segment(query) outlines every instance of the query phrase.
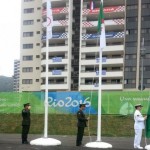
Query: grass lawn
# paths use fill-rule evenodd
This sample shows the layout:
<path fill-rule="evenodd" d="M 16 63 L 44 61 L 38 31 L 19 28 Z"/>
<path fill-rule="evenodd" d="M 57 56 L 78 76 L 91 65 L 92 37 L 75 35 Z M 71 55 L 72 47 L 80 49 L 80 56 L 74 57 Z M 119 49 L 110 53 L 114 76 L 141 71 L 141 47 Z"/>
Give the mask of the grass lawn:
<path fill-rule="evenodd" d="M 134 135 L 134 131 L 133 127 L 134 123 L 133 116 L 121 116 L 107 115 L 103 115 L 102 118 L 102 136 L 111 136 L 115 137 L 116 136 L 132 136 Z M 51 135 L 75 135 L 76 133 L 76 128 L 77 130 L 76 123 L 77 125 L 76 115 L 71 115 L 49 114 L 48 125 L 48 134 Z M 20 114 L 0 114 L 0 133 L 21 133 L 21 123 L 22 119 Z M 31 123 L 30 134 L 43 134 L 44 129 L 44 115 L 42 114 L 31 114 Z M 97 116 L 91 114 L 89 123 L 88 126 L 90 127 L 85 129 L 85 135 L 89 135 L 89 131 L 91 135 L 97 135 Z"/>

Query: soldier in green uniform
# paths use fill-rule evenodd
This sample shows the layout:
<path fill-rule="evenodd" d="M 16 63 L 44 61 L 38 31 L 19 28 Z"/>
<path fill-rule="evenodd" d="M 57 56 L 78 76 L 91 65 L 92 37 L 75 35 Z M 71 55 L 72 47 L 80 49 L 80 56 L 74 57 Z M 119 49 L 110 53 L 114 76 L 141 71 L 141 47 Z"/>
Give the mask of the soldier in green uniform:
<path fill-rule="evenodd" d="M 29 142 L 27 140 L 28 135 L 30 127 L 30 110 L 31 106 L 30 108 L 30 103 L 26 103 L 25 105 L 24 103 L 24 109 L 22 111 L 22 119 L 23 117 L 22 124 L 22 144 L 29 144 Z"/>
<path fill-rule="evenodd" d="M 82 144 L 82 140 L 84 132 L 84 128 L 87 126 L 86 123 L 89 119 L 90 118 L 86 118 L 84 112 L 83 111 L 85 108 L 85 104 L 80 104 L 79 106 L 80 108 L 78 112 L 77 113 L 77 117 L 78 121 L 77 126 L 78 128 L 77 133 L 76 146 L 81 146 Z"/>

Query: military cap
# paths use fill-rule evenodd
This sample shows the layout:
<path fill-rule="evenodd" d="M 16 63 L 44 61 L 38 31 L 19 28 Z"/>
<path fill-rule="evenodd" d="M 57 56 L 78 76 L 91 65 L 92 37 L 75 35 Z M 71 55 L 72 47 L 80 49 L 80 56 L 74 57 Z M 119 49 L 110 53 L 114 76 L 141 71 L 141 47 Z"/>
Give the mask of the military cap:
<path fill-rule="evenodd" d="M 86 104 L 80 104 L 79 107 L 81 108 L 82 107 L 86 107 Z"/>
<path fill-rule="evenodd" d="M 144 107 L 140 104 L 137 104 L 136 103 L 135 108 L 140 107 Z"/>
<path fill-rule="evenodd" d="M 27 103 L 23 105 L 25 106 L 23 107 L 30 106 L 30 103 Z"/>

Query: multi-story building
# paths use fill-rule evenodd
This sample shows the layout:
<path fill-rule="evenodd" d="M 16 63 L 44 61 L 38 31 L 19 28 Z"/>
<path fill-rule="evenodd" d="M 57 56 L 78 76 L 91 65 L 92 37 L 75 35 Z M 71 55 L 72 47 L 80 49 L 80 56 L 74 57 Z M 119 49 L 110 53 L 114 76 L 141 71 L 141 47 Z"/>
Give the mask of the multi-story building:
<path fill-rule="evenodd" d="M 125 13 L 125 1 L 123 0 L 115 0 L 111 1 L 109 0 L 105 0 L 104 3 L 105 28 L 106 32 L 106 39 L 107 47 L 103 49 L 102 55 L 103 59 L 102 70 L 102 90 L 122 90 L 123 88 L 123 66 L 124 44 L 124 33 L 125 19 L 124 21 Z M 94 3 L 94 9 L 90 9 L 89 2 L 91 1 L 87 0 L 84 0 L 82 4 L 81 24 L 80 53 L 80 60 L 79 83 L 79 90 L 98 90 L 98 88 L 99 72 L 98 74 L 99 68 L 99 34 L 97 30 L 98 18 L 100 6 L 100 1 L 98 0 L 93 1 Z"/>
<path fill-rule="evenodd" d="M 20 46 L 21 51 L 20 64 L 20 86 L 19 90 L 22 91 L 39 91 L 41 90 L 40 85 L 41 87 L 41 48 L 42 44 L 41 40 L 42 30 L 42 15 L 41 17 L 42 11 L 42 1 L 40 0 L 22 0 L 21 22 L 21 48 Z"/>
<path fill-rule="evenodd" d="M 94 9 L 90 8 L 90 0 L 51 0 L 52 6 L 53 22 L 53 26 L 52 30 L 53 34 L 52 39 L 49 39 L 48 44 L 48 48 L 46 46 L 46 0 L 22 0 L 21 41 L 21 58 L 20 81 L 20 91 L 44 91 L 46 87 L 46 51 L 48 50 L 48 87 L 49 91 L 77 91 L 98 90 L 99 62 L 99 34 L 97 30 L 98 19 L 100 0 L 93 0 L 94 4 Z M 148 53 L 149 35 L 149 13 L 148 9 L 150 4 L 150 0 L 104 0 L 104 10 L 106 34 L 106 41 L 107 45 L 102 52 L 103 56 L 102 73 L 102 90 L 117 90 L 132 89 L 137 90 L 140 82 L 140 59 L 141 37 L 144 37 L 146 50 Z M 148 87 L 149 77 L 149 67 L 148 58 L 143 58 L 145 67 L 144 68 L 143 81 L 147 88 Z"/>
<path fill-rule="evenodd" d="M 149 58 L 150 60 L 150 10 L 149 12 L 150 4 L 150 0 L 131 0 L 133 1 L 127 0 L 126 3 L 126 30 L 125 47 L 124 68 L 124 89 L 133 89 L 131 90 L 140 89 L 143 84 L 145 88 L 150 88 L 150 63 Z M 145 42 L 144 43 L 144 44 L 141 43 Z"/>
<path fill-rule="evenodd" d="M 18 92 L 19 90 L 19 84 L 20 70 L 20 60 L 14 60 L 14 69 L 13 82 L 13 90 L 14 92 Z"/>

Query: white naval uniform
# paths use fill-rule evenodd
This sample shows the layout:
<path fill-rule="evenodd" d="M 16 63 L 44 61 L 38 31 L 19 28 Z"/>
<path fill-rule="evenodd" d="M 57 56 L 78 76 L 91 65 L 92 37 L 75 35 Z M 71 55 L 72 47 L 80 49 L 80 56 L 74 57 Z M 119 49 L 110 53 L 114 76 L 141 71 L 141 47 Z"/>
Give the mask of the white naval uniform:
<path fill-rule="evenodd" d="M 140 111 L 139 110 L 135 110 L 134 117 L 135 122 L 134 125 L 135 134 L 134 143 L 134 147 L 137 148 L 135 147 L 140 147 L 140 144 L 142 136 L 142 129 L 144 129 L 145 128 L 144 121 L 145 120 Z"/>

